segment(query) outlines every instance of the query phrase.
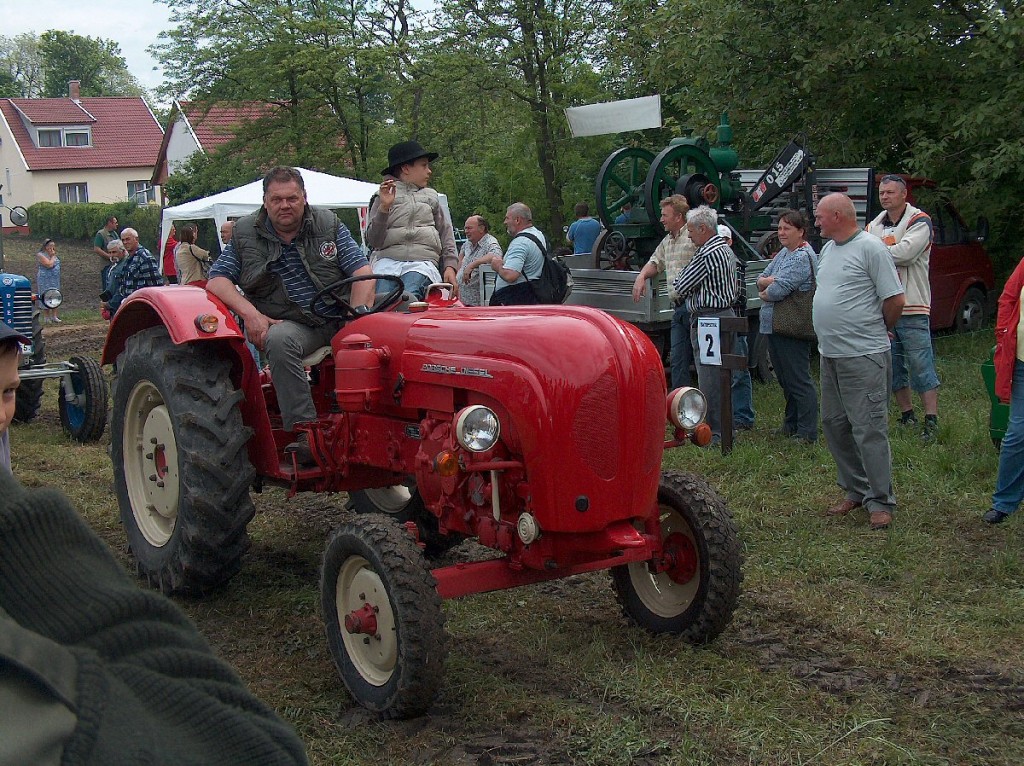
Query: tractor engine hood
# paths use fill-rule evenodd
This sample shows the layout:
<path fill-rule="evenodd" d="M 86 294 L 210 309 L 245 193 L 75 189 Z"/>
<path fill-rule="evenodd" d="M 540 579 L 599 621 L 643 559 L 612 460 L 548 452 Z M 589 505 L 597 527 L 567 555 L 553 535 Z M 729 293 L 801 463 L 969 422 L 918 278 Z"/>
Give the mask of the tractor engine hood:
<path fill-rule="evenodd" d="M 350 323 L 335 340 L 336 349 L 344 346 L 347 336 L 364 335 L 389 351 L 390 361 L 382 370 L 384 399 L 402 408 L 434 413 L 455 412 L 470 404 L 490 405 L 502 420 L 502 438 L 513 458 L 525 462 L 532 507 L 543 528 L 553 531 L 601 529 L 613 520 L 647 515 L 656 495 L 665 435 L 665 376 L 660 356 L 648 338 L 634 327 L 593 308 L 570 306 L 502 308 L 433 307 L 418 314 L 381 313 Z"/>

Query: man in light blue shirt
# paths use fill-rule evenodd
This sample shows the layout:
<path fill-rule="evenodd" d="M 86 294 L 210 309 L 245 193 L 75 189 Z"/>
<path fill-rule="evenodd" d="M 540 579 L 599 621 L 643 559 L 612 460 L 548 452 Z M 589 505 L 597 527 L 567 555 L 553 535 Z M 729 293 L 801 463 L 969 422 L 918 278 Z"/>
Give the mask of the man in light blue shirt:
<path fill-rule="evenodd" d="M 547 245 L 543 234 L 533 225 L 532 212 L 524 203 L 514 203 L 508 207 L 504 221 L 507 231 L 512 237 L 504 257 L 494 256 L 490 264 L 497 276 L 494 292 L 489 305 L 531 305 L 539 303 L 528 280 L 538 280 L 542 273 Z"/>

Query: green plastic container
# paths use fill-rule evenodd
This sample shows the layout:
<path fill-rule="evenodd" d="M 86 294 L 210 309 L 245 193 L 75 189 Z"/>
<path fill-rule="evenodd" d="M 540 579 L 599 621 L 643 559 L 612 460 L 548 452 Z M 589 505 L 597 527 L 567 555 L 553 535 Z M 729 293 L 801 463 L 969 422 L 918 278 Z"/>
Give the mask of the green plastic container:
<path fill-rule="evenodd" d="M 1000 402 L 995 395 L 995 382 L 994 355 L 995 347 L 993 346 L 990 356 L 981 366 L 981 372 L 991 404 L 990 419 L 990 435 L 995 446 L 999 448 L 1006 431 L 1009 417 L 1009 406 Z"/>

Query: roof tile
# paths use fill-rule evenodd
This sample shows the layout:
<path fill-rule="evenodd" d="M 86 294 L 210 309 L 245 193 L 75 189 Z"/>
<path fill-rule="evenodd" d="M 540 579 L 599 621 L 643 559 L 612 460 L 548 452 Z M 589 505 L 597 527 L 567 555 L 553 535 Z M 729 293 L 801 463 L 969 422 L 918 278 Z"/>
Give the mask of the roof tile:
<path fill-rule="evenodd" d="M 85 97 L 77 103 L 69 99 L 0 99 L 0 111 L 6 119 L 31 171 L 67 169 L 94 169 L 153 166 L 164 133 L 142 97 Z M 42 148 L 36 147 L 14 104 L 36 125 L 90 125 L 93 145 L 88 147 L 62 147 Z"/>

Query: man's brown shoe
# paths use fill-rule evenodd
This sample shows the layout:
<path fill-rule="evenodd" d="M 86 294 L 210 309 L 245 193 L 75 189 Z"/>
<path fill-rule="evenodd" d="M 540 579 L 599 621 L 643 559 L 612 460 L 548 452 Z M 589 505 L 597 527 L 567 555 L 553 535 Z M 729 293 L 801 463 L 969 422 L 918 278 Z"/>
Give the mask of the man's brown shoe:
<path fill-rule="evenodd" d="M 870 526 L 872 530 L 880 530 L 888 528 L 892 522 L 892 514 L 887 511 L 872 511 L 870 514 Z"/>
<path fill-rule="evenodd" d="M 855 509 L 861 507 L 862 503 L 846 499 L 845 499 L 829 508 L 826 512 L 826 516 L 843 516 Z"/>

